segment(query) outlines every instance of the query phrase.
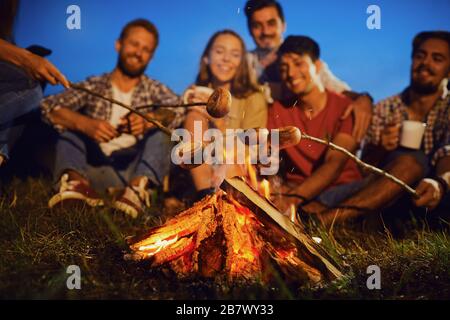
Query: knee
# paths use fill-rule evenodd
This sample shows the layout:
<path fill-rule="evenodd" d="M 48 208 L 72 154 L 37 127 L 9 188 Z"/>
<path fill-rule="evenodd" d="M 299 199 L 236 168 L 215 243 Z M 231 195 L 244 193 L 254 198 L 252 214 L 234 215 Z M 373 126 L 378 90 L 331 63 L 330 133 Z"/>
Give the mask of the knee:
<path fill-rule="evenodd" d="M 23 100 L 24 110 L 29 111 L 35 110 L 39 108 L 41 101 L 43 98 L 43 94 L 41 86 L 38 83 L 35 87 L 21 92 L 21 96 Z"/>
<path fill-rule="evenodd" d="M 60 134 L 57 141 L 57 149 L 64 148 L 66 148 L 66 146 L 71 146 L 82 151 L 85 149 L 85 144 L 81 136 L 75 132 L 68 130 L 63 131 L 65 132 L 60 133 Z"/>
<path fill-rule="evenodd" d="M 152 150 L 157 150 L 160 152 L 164 152 L 170 150 L 172 144 L 171 140 L 169 136 L 163 132 L 159 130 L 154 130 L 156 131 L 146 134 L 144 137 L 145 148 L 149 148 Z"/>
<path fill-rule="evenodd" d="M 411 155 L 402 155 L 398 157 L 394 160 L 393 165 L 394 165 L 399 168 L 399 172 L 402 172 L 403 174 L 411 176 L 417 179 L 424 177 L 426 169 L 424 163 L 415 157 Z"/>
<path fill-rule="evenodd" d="M 69 130 L 65 130 L 59 134 L 59 138 L 61 139 L 68 140 L 81 140 L 79 136 L 76 132 Z"/>

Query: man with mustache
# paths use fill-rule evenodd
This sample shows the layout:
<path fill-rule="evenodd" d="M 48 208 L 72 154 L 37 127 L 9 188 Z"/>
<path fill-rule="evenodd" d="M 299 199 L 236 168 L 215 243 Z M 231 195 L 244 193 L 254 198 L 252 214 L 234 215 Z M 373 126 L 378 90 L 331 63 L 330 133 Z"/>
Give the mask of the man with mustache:
<path fill-rule="evenodd" d="M 446 31 L 420 32 L 413 41 L 410 85 L 401 93 L 381 101 L 376 105 L 364 152 L 364 158 L 371 163 L 380 166 L 409 185 L 415 187 L 419 198 L 411 200 L 411 196 L 405 196 L 402 188 L 385 178 L 368 176 L 359 191 L 340 204 L 344 208 L 324 212 L 319 217 L 325 224 L 334 221 L 342 221 L 372 211 L 383 211 L 392 216 L 421 211 L 410 204 L 414 203 L 416 207 L 426 207 L 430 212 L 428 217 L 443 217 L 447 219 L 450 212 L 450 198 L 448 193 L 450 182 L 450 96 L 447 89 L 448 78 L 450 74 L 450 32 Z M 407 149 L 399 145 L 402 123 L 405 120 L 419 121 L 427 124 L 420 150 Z"/>
<path fill-rule="evenodd" d="M 248 0 L 245 6 L 245 11 L 249 31 L 257 47 L 248 54 L 249 63 L 255 71 L 260 83 L 267 86 L 271 89 L 266 91 L 272 96 L 267 98 L 269 102 L 279 99 L 290 92 L 282 92 L 281 80 L 278 69 L 277 58 L 277 51 L 283 41 L 283 33 L 287 30 L 282 7 L 276 0 Z M 359 143 L 364 137 L 370 122 L 372 111 L 372 98 L 366 93 L 359 94 L 350 91 L 350 87 L 344 82 L 338 79 L 329 69 L 325 61 L 319 60 L 321 67 L 319 73 L 321 82 L 327 90 L 339 93 L 343 93 L 350 97 L 353 101 L 349 106 L 343 115 L 343 119 L 349 117 L 352 113 L 355 117 L 355 124 L 352 134 Z"/>
<path fill-rule="evenodd" d="M 41 104 L 44 116 L 62 133 L 57 143 L 54 173 L 54 178 L 60 181 L 59 190 L 49 201 L 50 207 L 67 200 L 83 202 L 91 206 L 103 205 L 103 201 L 91 186 L 92 180 L 103 180 L 94 176 L 101 175 L 100 167 L 105 166 L 112 167 L 122 182 L 127 185 L 113 203 L 115 208 L 135 217 L 149 205 L 149 189 L 160 185 L 164 176 L 168 174 L 170 159 L 170 142 L 164 134 L 140 117 L 119 106 L 80 91 L 70 89 L 62 93 L 47 98 Z M 138 19 L 128 23 L 122 30 L 119 38 L 114 45 L 118 55 L 118 61 L 114 70 L 110 73 L 92 77 L 80 83 L 80 85 L 105 96 L 113 98 L 133 107 L 143 106 L 151 104 L 177 104 L 180 100 L 169 88 L 157 81 L 149 78 L 144 73 L 157 47 L 159 38 L 157 29 L 149 20 Z M 184 111 L 180 108 L 173 108 L 174 119 L 164 124 L 174 127 L 181 123 Z M 142 110 L 150 117 L 155 117 L 157 110 L 146 108 Z"/>

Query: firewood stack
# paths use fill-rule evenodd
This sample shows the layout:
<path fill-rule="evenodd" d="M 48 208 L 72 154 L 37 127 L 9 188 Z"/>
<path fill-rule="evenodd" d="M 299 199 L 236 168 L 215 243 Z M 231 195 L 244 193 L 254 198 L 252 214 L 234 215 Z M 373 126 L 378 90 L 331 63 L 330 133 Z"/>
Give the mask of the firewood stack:
<path fill-rule="evenodd" d="M 126 259 L 138 261 L 150 261 L 152 267 L 162 266 L 169 267 L 181 278 L 192 277 L 212 278 L 218 281 L 254 283 L 270 283 L 278 275 L 287 282 L 303 284 L 332 280 L 340 276 L 338 269 L 326 258 L 327 256 L 298 225 L 293 224 L 288 218 L 279 213 L 269 201 L 257 193 L 238 177 L 225 180 L 221 190 L 215 194 L 206 197 L 191 207 L 168 221 L 163 225 L 152 229 L 144 235 L 130 239 L 131 253 L 125 255 Z"/>

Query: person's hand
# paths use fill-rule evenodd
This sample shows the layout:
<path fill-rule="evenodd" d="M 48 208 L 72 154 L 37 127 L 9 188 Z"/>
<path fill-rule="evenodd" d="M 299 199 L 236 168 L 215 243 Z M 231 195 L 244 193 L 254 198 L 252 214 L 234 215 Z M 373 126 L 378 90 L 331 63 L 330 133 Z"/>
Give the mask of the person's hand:
<path fill-rule="evenodd" d="M 352 135 L 359 144 L 365 136 L 370 124 L 372 116 L 372 110 L 373 108 L 371 100 L 366 95 L 361 95 L 348 106 L 341 118 L 342 120 L 346 119 L 353 111 L 355 121 Z"/>
<path fill-rule="evenodd" d="M 400 130 L 401 126 L 399 125 L 390 125 L 385 127 L 385 128 L 381 134 L 381 144 L 384 149 L 388 151 L 391 151 L 397 148 L 399 144 Z"/>
<path fill-rule="evenodd" d="M 193 103 L 204 102 L 208 101 L 209 98 L 213 91 L 214 90 L 206 87 L 192 85 L 184 92 L 183 97 L 183 101 L 186 103 Z"/>
<path fill-rule="evenodd" d="M 417 188 L 416 187 L 416 191 L 418 198 L 413 200 L 415 205 L 419 207 L 425 207 L 429 209 L 434 209 L 439 203 L 442 197 L 443 190 L 441 189 L 440 185 L 437 181 L 432 179 L 428 178 L 421 180 Z"/>
<path fill-rule="evenodd" d="M 99 143 L 107 142 L 118 136 L 118 133 L 114 127 L 108 122 L 104 120 L 90 119 L 86 121 L 81 125 L 81 131 L 86 135 L 94 140 Z"/>
<path fill-rule="evenodd" d="M 21 60 L 22 61 L 21 65 L 24 70 L 33 78 L 39 81 L 47 81 L 53 85 L 60 84 L 67 88 L 71 87 L 70 86 L 69 82 L 63 74 L 50 62 L 46 59 L 36 55 L 30 52 L 26 51 Z"/>
<path fill-rule="evenodd" d="M 120 131 L 126 133 L 131 134 L 137 137 L 142 135 L 148 130 L 154 127 L 154 124 L 150 123 L 140 116 L 136 114 L 132 113 L 131 114 L 122 118 L 119 124 Z M 150 118 L 153 118 L 152 112 L 147 114 Z"/>

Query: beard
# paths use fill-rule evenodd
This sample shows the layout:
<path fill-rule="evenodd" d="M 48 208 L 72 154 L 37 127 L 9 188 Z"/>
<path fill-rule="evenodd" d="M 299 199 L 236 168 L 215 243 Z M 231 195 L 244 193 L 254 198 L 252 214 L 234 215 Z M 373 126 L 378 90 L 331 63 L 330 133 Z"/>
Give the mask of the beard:
<path fill-rule="evenodd" d="M 143 65 L 141 68 L 133 70 L 128 65 L 127 67 L 126 61 L 125 63 L 127 57 L 122 55 L 119 55 L 117 65 L 117 67 L 122 73 L 131 78 L 135 78 L 139 77 L 144 73 L 146 69 L 148 64 Z"/>
<path fill-rule="evenodd" d="M 439 89 L 439 83 L 436 84 L 431 81 L 426 82 L 422 81 L 419 79 L 414 79 L 414 75 L 411 76 L 411 81 L 410 85 L 412 90 L 417 93 L 423 95 L 428 95 L 436 93 Z M 423 70 L 427 71 L 433 76 L 435 76 L 435 72 L 432 70 L 423 65 L 419 65 L 413 72 L 413 73 L 417 72 L 421 72 Z"/>
<path fill-rule="evenodd" d="M 269 44 L 264 44 L 264 47 L 259 47 L 258 49 L 262 51 L 267 51 L 267 53 L 268 53 L 278 48 L 279 47 L 275 45 L 277 36 L 275 35 L 264 35 L 260 37 L 259 36 L 259 41 L 263 43 L 267 40 L 269 40 Z"/>
<path fill-rule="evenodd" d="M 415 92 L 421 95 L 430 95 L 436 93 L 439 89 L 439 85 L 438 85 L 431 83 L 423 83 L 412 79 L 411 82 L 411 89 Z"/>

